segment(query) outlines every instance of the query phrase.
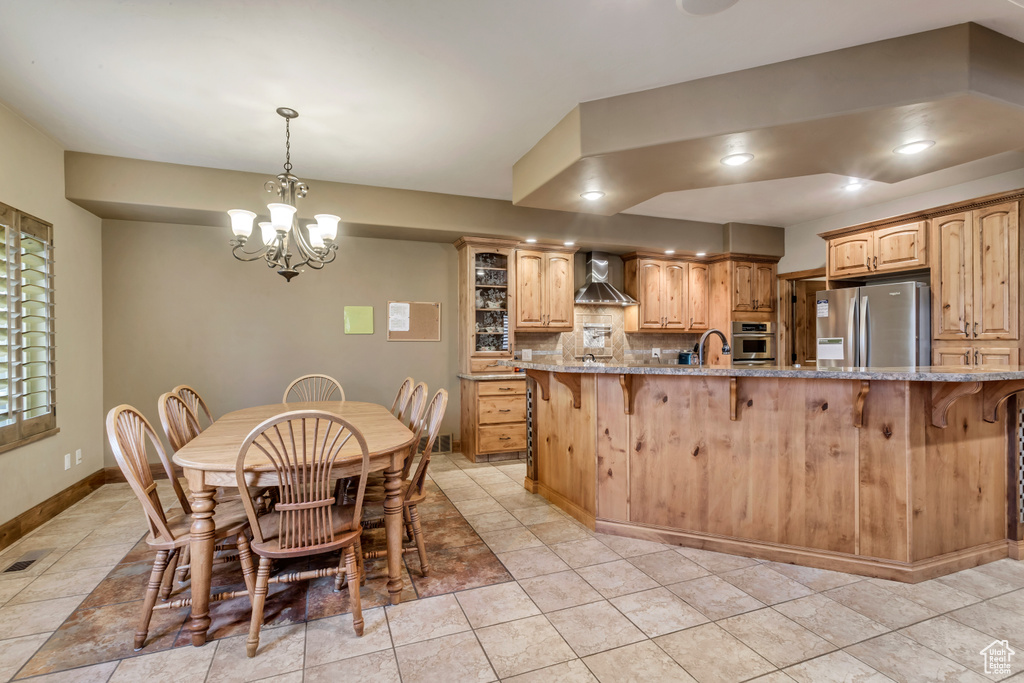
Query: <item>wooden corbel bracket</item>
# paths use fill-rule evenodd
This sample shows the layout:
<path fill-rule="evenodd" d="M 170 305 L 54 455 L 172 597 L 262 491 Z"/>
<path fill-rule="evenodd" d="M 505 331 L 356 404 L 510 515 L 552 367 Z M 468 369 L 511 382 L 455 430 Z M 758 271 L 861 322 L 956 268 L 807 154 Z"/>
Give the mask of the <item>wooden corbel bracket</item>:
<path fill-rule="evenodd" d="M 540 390 L 542 400 L 547 401 L 550 399 L 549 380 L 551 372 L 528 369 L 526 371 L 527 376 L 533 379 Z"/>
<path fill-rule="evenodd" d="M 933 426 L 944 429 L 948 426 L 947 413 L 952 404 L 962 397 L 978 393 L 982 388 L 982 382 L 932 382 L 932 396 L 931 421 Z"/>
<path fill-rule="evenodd" d="M 855 428 L 863 428 L 864 424 L 864 408 L 867 395 L 870 389 L 870 382 L 867 380 L 861 380 L 859 390 L 854 401 L 854 405 L 853 424 Z"/>
<path fill-rule="evenodd" d="M 633 415 L 635 394 L 634 391 L 634 375 L 630 374 L 620 374 L 619 381 L 623 391 L 624 407 L 624 414 L 629 415 Z"/>
<path fill-rule="evenodd" d="M 730 389 L 730 421 L 738 421 L 738 384 L 736 376 L 729 379 Z"/>
<path fill-rule="evenodd" d="M 983 420 L 992 424 L 998 421 L 1001 406 L 1011 395 L 1024 390 L 1024 380 L 1006 380 L 1002 381 L 985 382 L 983 389 Z"/>
<path fill-rule="evenodd" d="M 573 398 L 573 407 L 577 409 L 581 408 L 581 402 L 582 394 L 581 385 L 582 373 L 562 373 L 554 372 L 555 379 L 569 389 Z"/>

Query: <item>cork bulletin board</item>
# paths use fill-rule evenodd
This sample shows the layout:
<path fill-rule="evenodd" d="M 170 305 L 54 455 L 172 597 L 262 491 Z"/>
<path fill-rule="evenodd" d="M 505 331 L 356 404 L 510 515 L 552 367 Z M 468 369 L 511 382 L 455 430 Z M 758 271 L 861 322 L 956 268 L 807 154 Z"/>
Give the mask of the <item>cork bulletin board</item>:
<path fill-rule="evenodd" d="M 437 302 L 409 302 L 389 301 L 387 312 L 387 341 L 441 341 L 441 304 Z"/>

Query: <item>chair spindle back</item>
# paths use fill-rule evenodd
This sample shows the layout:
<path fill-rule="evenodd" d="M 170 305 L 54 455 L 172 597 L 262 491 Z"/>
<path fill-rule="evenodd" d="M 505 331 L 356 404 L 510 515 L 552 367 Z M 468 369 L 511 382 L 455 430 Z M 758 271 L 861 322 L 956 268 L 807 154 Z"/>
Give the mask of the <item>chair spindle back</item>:
<path fill-rule="evenodd" d="M 424 433 L 427 439 L 415 473 L 410 483 L 409 492 L 409 497 L 417 497 L 423 494 L 425 485 L 425 480 L 430 459 L 430 455 L 439 433 L 440 427 L 446 411 L 448 400 L 448 394 L 445 389 L 441 389 L 436 392 L 427 408 L 423 419 L 420 425 L 420 430 L 416 432 L 416 443 L 418 444 Z M 408 458 L 407 462 L 411 462 L 412 458 Z"/>
<path fill-rule="evenodd" d="M 150 423 L 140 412 L 128 405 L 120 405 L 110 410 L 106 419 L 106 428 L 108 439 L 117 462 L 127 481 L 141 503 L 152 533 L 166 541 L 173 541 L 174 537 L 167 523 L 167 519 L 148 460 L 146 441 L 147 437 L 152 444 L 171 483 L 179 503 L 186 514 L 191 513 L 191 509 L 170 461 Z"/>
<path fill-rule="evenodd" d="M 391 413 L 401 421 L 409 403 L 414 383 L 413 377 L 407 377 L 402 383 L 391 408 Z"/>
<path fill-rule="evenodd" d="M 362 456 L 353 514 L 353 528 L 359 525 L 369 465 L 369 453 L 363 435 L 344 419 L 325 411 L 299 410 L 280 414 L 265 421 L 252 430 L 241 446 L 236 464 L 236 476 L 240 492 L 246 490 L 246 460 L 265 458 L 277 475 L 279 496 L 274 513 L 279 515 L 279 541 L 281 549 L 306 549 L 335 541 L 331 507 L 336 503 L 331 470 L 339 457 Z M 264 539 L 252 499 L 244 494 L 242 499 L 256 542 L 263 543 Z M 351 440 L 355 443 L 342 455 L 342 451 Z"/>
<path fill-rule="evenodd" d="M 205 415 L 207 421 L 210 425 L 214 421 L 210 410 L 203 398 L 199 395 L 197 391 L 188 385 L 179 385 L 173 389 L 171 393 L 178 395 L 188 406 L 197 419 L 197 423 L 201 415 Z M 200 423 L 200 430 L 207 428 Z"/>
<path fill-rule="evenodd" d="M 160 396 L 158 400 L 158 412 L 163 430 L 174 452 L 179 450 L 201 433 L 201 429 L 196 415 L 182 398 L 176 393 L 169 392 Z"/>
<path fill-rule="evenodd" d="M 335 379 L 329 376 L 321 374 L 309 374 L 296 379 L 286 389 L 282 402 L 286 403 L 293 402 L 345 401 L 344 391 L 340 383 Z"/>

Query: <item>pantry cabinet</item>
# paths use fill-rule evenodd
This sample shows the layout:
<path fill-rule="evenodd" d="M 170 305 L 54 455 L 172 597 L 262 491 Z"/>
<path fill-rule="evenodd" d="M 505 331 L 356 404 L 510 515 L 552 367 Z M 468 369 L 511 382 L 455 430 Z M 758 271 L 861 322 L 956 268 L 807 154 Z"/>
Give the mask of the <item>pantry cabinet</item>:
<path fill-rule="evenodd" d="M 935 340 L 1019 340 L 1019 332 L 1019 202 L 1010 202 L 989 207 L 935 218 L 931 221 L 932 242 L 935 250 L 931 284 L 933 301 L 932 332 Z"/>

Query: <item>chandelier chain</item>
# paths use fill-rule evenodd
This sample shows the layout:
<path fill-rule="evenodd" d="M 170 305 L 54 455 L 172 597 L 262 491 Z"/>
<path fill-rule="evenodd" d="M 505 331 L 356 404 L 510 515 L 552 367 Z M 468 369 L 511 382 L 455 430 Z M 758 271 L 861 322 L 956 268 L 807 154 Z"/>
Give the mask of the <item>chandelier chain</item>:
<path fill-rule="evenodd" d="M 285 118 L 286 122 L 286 161 L 284 165 L 284 169 L 286 173 L 291 173 L 292 165 L 290 161 L 290 118 Z"/>

